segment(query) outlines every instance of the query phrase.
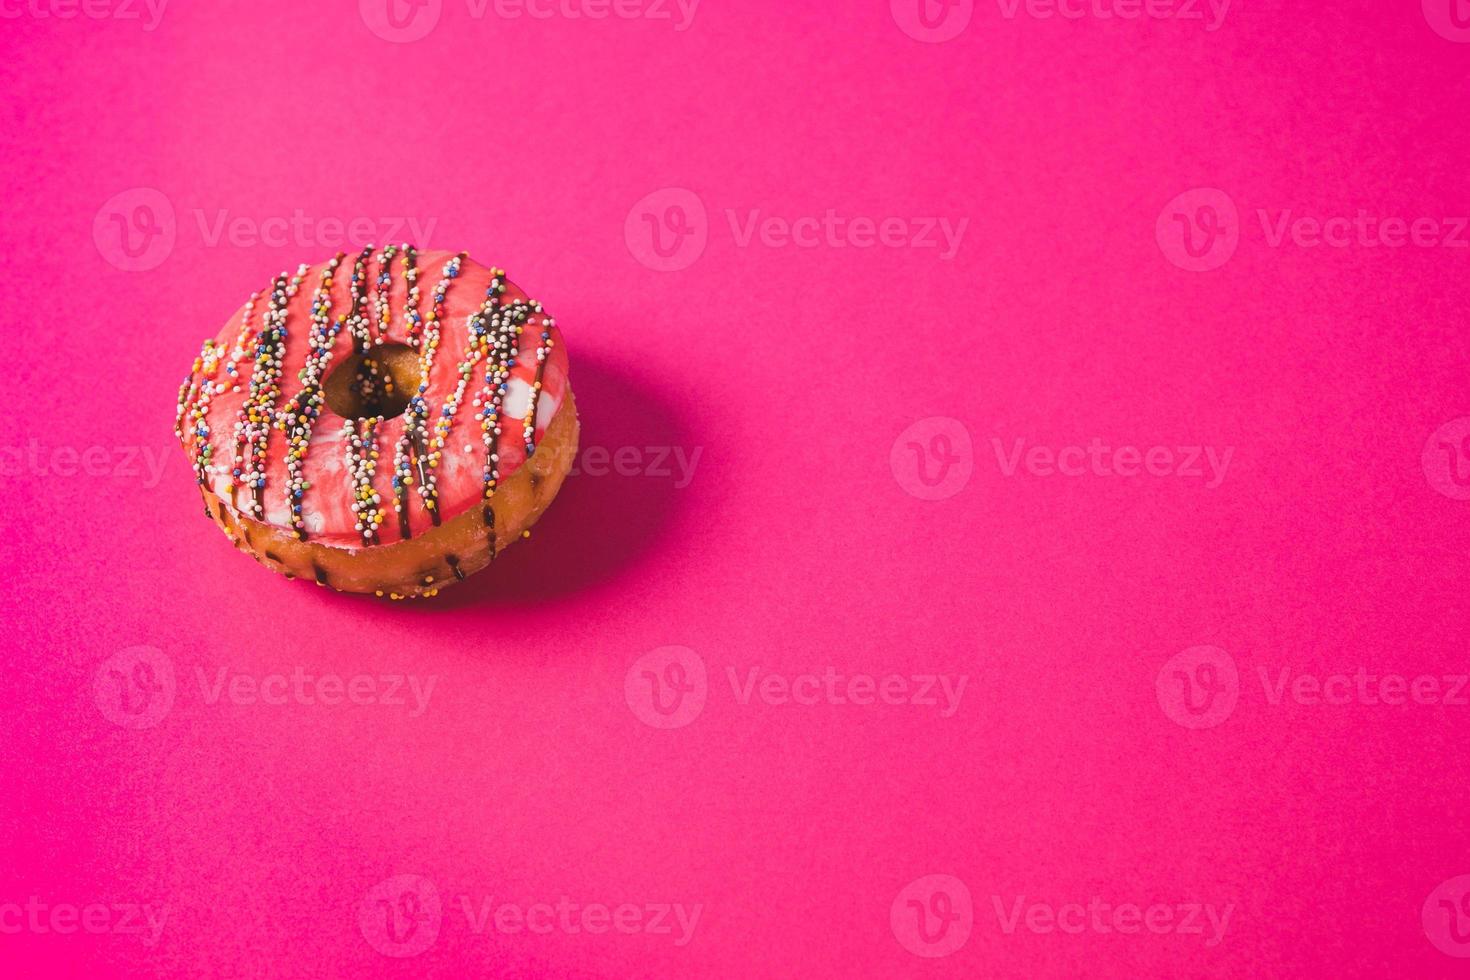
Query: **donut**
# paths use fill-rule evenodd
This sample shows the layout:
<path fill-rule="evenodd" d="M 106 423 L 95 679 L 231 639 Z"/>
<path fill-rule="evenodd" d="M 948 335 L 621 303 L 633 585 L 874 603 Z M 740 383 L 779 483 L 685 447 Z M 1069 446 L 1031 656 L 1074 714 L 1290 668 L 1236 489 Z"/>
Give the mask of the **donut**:
<path fill-rule="evenodd" d="M 341 591 L 399 599 L 431 596 L 488 566 L 507 545 L 526 536 L 557 493 L 575 457 L 579 428 L 562 337 L 553 319 L 498 269 L 477 264 L 464 253 L 418 251 L 408 244 L 348 253 L 274 277 L 267 288 L 252 295 L 203 346 L 179 392 L 175 431 L 196 475 L 206 514 L 238 548 L 279 573 Z"/>

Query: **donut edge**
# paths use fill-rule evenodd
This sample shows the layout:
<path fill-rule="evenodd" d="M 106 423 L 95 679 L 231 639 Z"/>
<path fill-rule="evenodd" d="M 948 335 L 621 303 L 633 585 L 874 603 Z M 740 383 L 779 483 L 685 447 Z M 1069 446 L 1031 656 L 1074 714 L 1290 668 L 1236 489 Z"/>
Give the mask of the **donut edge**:
<path fill-rule="evenodd" d="M 237 548 L 273 571 L 338 591 L 399 599 L 432 596 L 488 567 L 499 553 L 522 536 L 539 520 L 559 491 L 574 462 L 581 429 L 570 382 L 563 399 L 532 456 L 499 484 L 493 495 L 441 525 L 412 538 L 354 550 L 296 538 L 288 531 L 239 514 L 209 488 L 200 486 L 206 513 Z M 487 508 L 494 518 L 493 529 L 486 521 Z"/>

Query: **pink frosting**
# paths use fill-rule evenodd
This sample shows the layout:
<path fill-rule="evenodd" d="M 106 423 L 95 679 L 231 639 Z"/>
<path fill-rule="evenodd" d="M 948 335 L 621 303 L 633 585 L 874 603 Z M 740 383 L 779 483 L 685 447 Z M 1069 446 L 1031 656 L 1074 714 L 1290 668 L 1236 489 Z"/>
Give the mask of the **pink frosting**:
<path fill-rule="evenodd" d="M 353 510 L 354 486 L 347 464 L 343 419 L 322 403 L 301 472 L 310 485 L 300 503 L 309 541 L 347 548 L 363 547 Z M 225 382 L 225 389 L 213 395 L 206 415 L 214 460 L 205 476 L 208 487 L 236 508 L 250 499 L 250 490 L 232 485 L 236 446 L 235 426 L 249 391 L 256 336 L 270 297 L 267 283 L 254 305 L 243 357 L 236 362 L 238 378 L 231 378 L 225 370 L 240 334 L 244 305 L 226 322 L 215 339 L 227 352 L 212 375 L 195 381 Z M 482 501 L 486 452 L 475 400 L 483 388 L 484 360 L 476 367 L 453 419 L 437 470 L 438 507 L 445 523 Z M 429 432 L 457 383 L 469 344 L 468 318 L 480 309 L 492 278 L 489 268 L 465 258 L 444 299 L 440 338 L 426 392 Z M 537 313 L 526 323 L 502 408 L 502 431 L 498 443 L 500 479 L 510 476 L 526 459 L 523 430 L 536 373 L 536 349 L 547 317 Z M 308 353 L 311 302 L 326 266 L 325 262 L 309 267 L 287 306 L 285 353 L 277 409 L 302 388 L 299 377 Z M 374 481 L 384 516 L 375 544 L 385 544 L 401 539 L 393 485 L 393 453 L 406 424 L 401 416 L 385 420 L 377 432 L 378 463 Z M 290 503 L 287 495 L 286 432 L 271 429 L 263 494 L 264 522 L 289 530 Z M 559 329 L 550 328 L 554 344 L 544 368 L 534 436 L 539 441 L 566 396 L 567 358 Z M 406 343 L 409 321 L 405 314 L 407 292 L 400 252 L 390 261 L 389 322 L 383 334 L 387 343 Z M 419 312 L 427 314 L 451 251 L 418 252 Z M 331 293 L 331 319 L 351 309 L 350 280 L 356 253 L 349 253 L 336 268 Z M 379 249 L 365 265 L 364 306 L 374 338 L 379 335 L 377 279 L 381 270 Z M 406 497 L 411 535 L 417 536 L 434 526 L 416 491 Z M 354 341 L 345 327 L 337 334 L 326 376 L 352 356 Z M 186 417 L 182 438 L 185 450 L 194 456 L 196 433 Z M 505 303 L 528 297 L 505 277 Z"/>

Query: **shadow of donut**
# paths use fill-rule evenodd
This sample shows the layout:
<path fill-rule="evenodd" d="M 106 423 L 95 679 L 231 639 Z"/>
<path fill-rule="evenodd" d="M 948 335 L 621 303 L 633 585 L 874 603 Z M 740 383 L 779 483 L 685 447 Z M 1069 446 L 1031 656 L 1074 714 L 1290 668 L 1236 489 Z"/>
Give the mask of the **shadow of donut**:
<path fill-rule="evenodd" d="M 678 448 L 687 460 L 695 447 L 670 404 L 627 364 L 613 364 L 579 352 L 574 357 L 570 373 L 581 425 L 577 463 L 528 539 L 507 547 L 490 567 L 434 599 L 398 605 L 427 612 L 489 606 L 524 606 L 555 600 L 612 583 L 619 575 L 648 556 L 680 504 L 682 472 L 673 451 Z M 621 449 L 625 465 L 612 465 Z"/>

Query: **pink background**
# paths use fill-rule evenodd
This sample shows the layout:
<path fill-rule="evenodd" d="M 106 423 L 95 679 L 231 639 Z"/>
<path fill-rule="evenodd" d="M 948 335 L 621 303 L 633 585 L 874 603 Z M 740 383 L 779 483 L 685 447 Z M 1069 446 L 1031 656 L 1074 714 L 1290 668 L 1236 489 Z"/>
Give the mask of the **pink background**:
<path fill-rule="evenodd" d="M 375 35 L 355 2 L 169 3 L 159 21 L 44 17 L 11 0 L 1 29 L 5 388 L 5 708 L 0 725 L 0 972 L 63 975 L 703 976 L 1467 975 L 1470 946 L 1445 937 L 1437 896 L 1459 902 L 1470 870 L 1470 706 L 1274 703 L 1265 676 L 1466 674 L 1470 508 L 1447 465 L 1468 468 L 1470 248 L 1272 245 L 1277 216 L 1445 218 L 1470 214 L 1470 52 L 1434 2 L 1236 2 L 1215 31 L 1204 20 L 1040 17 L 984 1 L 951 40 L 928 44 L 903 3 L 703 2 L 685 31 L 669 20 L 503 17 L 446 0 L 426 37 L 402 44 Z M 207 521 L 171 430 L 176 390 L 201 340 L 274 272 L 336 251 L 314 220 L 403 217 L 435 222 L 425 241 L 499 264 L 554 312 L 567 337 L 586 446 L 641 450 L 625 473 L 573 477 L 529 544 L 440 601 L 386 605 L 283 580 L 238 555 Z M 994 445 L 1086 446 L 1094 437 L 1111 445 L 1233 448 L 1220 484 L 1190 477 L 1006 474 Z M 693 936 L 474 931 L 460 902 L 701 905 Z M 728 678 L 769 674 L 966 675 L 957 711 L 915 704 L 742 704 Z M 740 245 L 727 216 L 969 220 L 960 248 Z M 295 672 L 436 677 L 428 707 L 211 700 L 197 679 Z M 1233 906 L 1224 935 L 1036 931 L 999 920 L 1024 902 Z M 401 875 L 423 875 L 441 896 L 437 936 L 415 957 L 385 956 L 360 911 Z M 169 910 L 158 941 L 123 931 L 61 935 L 4 912 L 33 899 L 48 906 L 138 903 Z M 176 678 L 141 730 L 120 724 L 107 667 L 137 645 Z M 695 688 L 679 728 L 654 728 L 639 658 L 671 645 Z M 638 234 L 689 200 L 704 252 L 666 272 Z M 1199 729 L 1177 699 L 1171 658 L 1204 645 L 1221 699 Z M 1228 202 L 1217 268 L 1194 272 L 1170 229 Z M 157 220 L 152 268 L 129 272 L 113 220 L 143 201 Z M 299 209 L 314 223 L 274 245 L 209 239 L 221 211 L 253 228 Z M 905 924 L 915 907 L 961 906 L 967 888 L 974 912 L 932 949 Z M 652 465 L 647 446 L 702 453 L 687 487 Z"/>

